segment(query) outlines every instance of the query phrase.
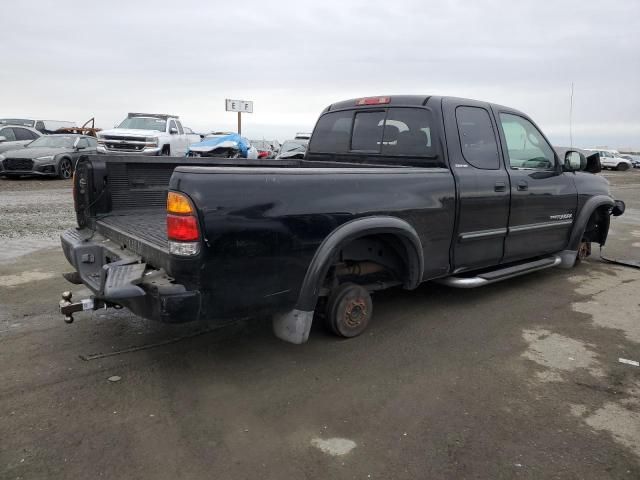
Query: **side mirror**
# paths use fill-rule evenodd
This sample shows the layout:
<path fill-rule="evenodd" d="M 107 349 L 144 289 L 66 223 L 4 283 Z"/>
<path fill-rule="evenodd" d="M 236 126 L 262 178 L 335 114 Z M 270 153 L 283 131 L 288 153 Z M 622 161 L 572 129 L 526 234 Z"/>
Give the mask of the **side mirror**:
<path fill-rule="evenodd" d="M 169 133 L 173 135 L 178 133 L 178 132 L 177 128 L 173 127 L 171 128 L 170 129 Z"/>
<path fill-rule="evenodd" d="M 0 136 L 0 143 L 1 143 L 6 141 L 6 137 L 4 136 Z"/>
<path fill-rule="evenodd" d="M 565 153 L 564 164 L 564 170 L 569 172 L 582 171 L 587 168 L 587 160 L 583 153 L 573 150 L 569 150 Z"/>

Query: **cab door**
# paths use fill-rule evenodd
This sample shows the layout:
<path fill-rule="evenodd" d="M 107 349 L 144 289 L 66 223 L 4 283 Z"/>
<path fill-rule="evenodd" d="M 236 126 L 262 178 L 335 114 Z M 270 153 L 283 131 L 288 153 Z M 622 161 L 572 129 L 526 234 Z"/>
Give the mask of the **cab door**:
<path fill-rule="evenodd" d="M 453 242 L 453 263 L 455 271 L 474 269 L 499 264 L 502 260 L 508 220 L 510 191 L 508 175 L 503 165 L 497 134 L 497 126 L 488 103 L 447 98 L 443 100 L 443 109 L 449 162 L 457 183 L 457 227 Z"/>
<path fill-rule="evenodd" d="M 563 173 L 562 167 L 554 150 L 535 124 L 518 112 L 496 109 L 494 114 L 498 120 L 502 147 L 511 187 L 511 200 L 508 233 L 506 240 L 504 261 L 513 261 L 558 252 L 566 248 L 576 213 L 578 200 L 573 174 Z"/>

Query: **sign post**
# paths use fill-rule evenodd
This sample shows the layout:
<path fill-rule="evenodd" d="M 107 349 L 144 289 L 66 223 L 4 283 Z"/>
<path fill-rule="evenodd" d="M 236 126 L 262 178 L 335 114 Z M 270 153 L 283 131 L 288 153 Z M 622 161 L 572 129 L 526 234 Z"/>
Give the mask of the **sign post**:
<path fill-rule="evenodd" d="M 238 124 L 237 128 L 238 132 L 238 135 L 241 135 L 242 123 L 241 117 L 242 113 L 253 113 L 253 101 L 226 99 L 225 102 L 225 107 L 226 111 L 237 112 L 238 116 Z"/>

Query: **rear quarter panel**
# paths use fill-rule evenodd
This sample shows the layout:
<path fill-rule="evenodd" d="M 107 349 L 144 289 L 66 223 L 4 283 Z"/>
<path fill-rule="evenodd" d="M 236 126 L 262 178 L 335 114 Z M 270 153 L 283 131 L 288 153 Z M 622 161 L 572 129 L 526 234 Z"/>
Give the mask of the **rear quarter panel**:
<path fill-rule="evenodd" d="M 448 169 L 382 168 L 320 168 L 258 169 L 179 167 L 171 178 L 170 189 L 187 193 L 196 204 L 205 240 L 200 281 L 206 300 L 206 310 L 215 314 L 255 313 L 257 309 L 284 310 L 294 307 L 307 269 L 315 252 L 326 237 L 342 224 L 353 219 L 374 215 L 397 216 L 412 225 L 421 238 L 425 260 L 424 279 L 445 275 L 449 268 L 449 251 L 454 222 L 454 181 Z"/>

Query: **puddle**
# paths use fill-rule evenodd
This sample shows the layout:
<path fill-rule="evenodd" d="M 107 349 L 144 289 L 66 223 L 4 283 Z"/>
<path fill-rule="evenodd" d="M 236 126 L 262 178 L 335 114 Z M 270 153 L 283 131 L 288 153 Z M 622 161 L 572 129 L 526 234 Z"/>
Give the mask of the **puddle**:
<path fill-rule="evenodd" d="M 325 439 L 315 438 L 311 440 L 311 444 L 325 453 L 334 456 L 342 456 L 347 454 L 356 447 L 356 443 L 351 440 L 342 438 L 335 438 Z"/>

